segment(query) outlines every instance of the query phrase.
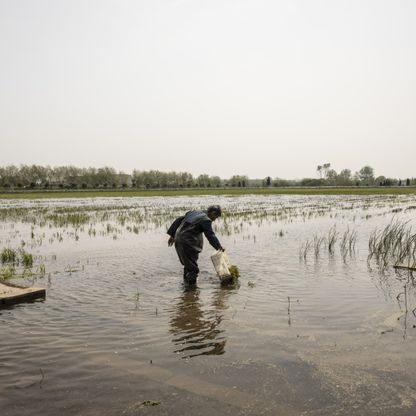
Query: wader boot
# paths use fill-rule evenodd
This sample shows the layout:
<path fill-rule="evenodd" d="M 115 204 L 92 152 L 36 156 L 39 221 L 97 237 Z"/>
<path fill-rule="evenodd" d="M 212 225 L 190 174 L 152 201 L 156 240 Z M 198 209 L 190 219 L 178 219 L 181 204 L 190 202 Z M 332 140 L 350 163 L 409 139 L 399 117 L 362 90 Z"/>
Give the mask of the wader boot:
<path fill-rule="evenodd" d="M 177 252 L 179 259 L 181 263 L 184 267 L 183 277 L 185 283 L 191 285 L 196 284 L 197 277 L 199 272 L 197 261 L 198 260 L 199 252 L 192 248 L 184 244 L 176 242 L 175 244 L 175 248 Z"/>

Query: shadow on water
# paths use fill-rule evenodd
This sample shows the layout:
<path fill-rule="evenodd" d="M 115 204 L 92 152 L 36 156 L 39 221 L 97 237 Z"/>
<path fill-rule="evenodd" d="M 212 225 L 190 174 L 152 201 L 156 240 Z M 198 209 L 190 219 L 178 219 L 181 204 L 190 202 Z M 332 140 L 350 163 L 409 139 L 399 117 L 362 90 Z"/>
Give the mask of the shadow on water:
<path fill-rule="evenodd" d="M 181 354 L 183 359 L 204 355 L 221 355 L 225 353 L 226 339 L 224 330 L 219 327 L 223 319 L 224 313 L 228 306 L 227 302 L 229 297 L 233 291 L 231 288 L 222 287 L 214 292 L 213 296 L 208 305 L 204 305 L 200 297 L 200 290 L 197 288 L 185 288 L 173 309 L 173 314 L 170 320 L 171 327 L 170 332 L 173 336 L 172 341 L 177 348 L 173 351 L 177 354 Z"/>

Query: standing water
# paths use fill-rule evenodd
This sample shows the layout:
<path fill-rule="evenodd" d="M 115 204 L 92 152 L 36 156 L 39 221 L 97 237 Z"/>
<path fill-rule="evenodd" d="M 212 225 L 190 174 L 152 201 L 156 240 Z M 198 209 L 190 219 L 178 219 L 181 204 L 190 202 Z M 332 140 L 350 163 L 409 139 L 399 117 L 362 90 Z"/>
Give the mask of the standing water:
<path fill-rule="evenodd" d="M 416 196 L 248 196 L 226 197 L 113 198 L 0 202 L 0 250 L 12 249 L 17 260 L 2 259 L 0 277 L 14 283 L 34 285 L 47 288 L 46 300 L 0 309 L 0 407 L 2 416 L 48 415 L 182 415 L 186 414 L 215 415 L 414 415 L 416 411 L 416 308 L 414 277 L 410 271 L 393 269 L 394 258 L 369 253 L 369 243 L 392 222 L 402 224 L 410 236 L 415 234 Z M 173 248 L 168 248 L 166 229 L 175 218 L 190 209 L 205 208 L 213 203 L 222 205 L 225 214 L 213 224 L 219 239 L 242 276 L 234 286 L 222 287 L 209 259 L 214 251 L 207 242 L 199 260 L 201 272 L 195 289 L 184 288 L 181 267 Z M 33 264 L 25 264 L 22 260 L 32 254 Z"/>

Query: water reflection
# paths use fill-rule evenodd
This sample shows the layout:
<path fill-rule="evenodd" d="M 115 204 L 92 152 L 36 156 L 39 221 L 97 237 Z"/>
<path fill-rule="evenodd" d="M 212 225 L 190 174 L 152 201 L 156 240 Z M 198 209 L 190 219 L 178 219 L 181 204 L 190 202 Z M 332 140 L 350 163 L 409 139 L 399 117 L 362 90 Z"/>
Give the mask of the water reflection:
<path fill-rule="evenodd" d="M 389 328 L 386 330 L 392 333 L 393 328 L 403 330 L 402 336 L 404 340 L 407 338 L 409 328 L 416 328 L 416 278 L 414 270 L 403 268 L 394 268 L 394 274 L 385 269 L 380 269 L 376 275 L 372 279 L 377 289 L 383 293 L 385 299 L 393 301 L 397 304 L 398 309 L 394 315 L 394 322 L 389 318 L 385 319 L 384 324 Z M 382 330 L 383 334 L 387 332 Z"/>
<path fill-rule="evenodd" d="M 182 358 L 190 358 L 202 355 L 221 355 L 225 353 L 226 338 L 224 334 L 224 330 L 219 328 L 220 324 L 223 319 L 225 309 L 227 309 L 227 302 L 228 298 L 233 291 L 228 288 L 219 288 L 214 293 L 209 305 L 204 305 L 200 298 L 200 292 L 198 289 L 184 290 L 173 309 L 173 315 L 170 321 L 171 328 L 170 332 L 173 336 L 172 341 L 177 347 L 174 352 L 182 355 Z"/>

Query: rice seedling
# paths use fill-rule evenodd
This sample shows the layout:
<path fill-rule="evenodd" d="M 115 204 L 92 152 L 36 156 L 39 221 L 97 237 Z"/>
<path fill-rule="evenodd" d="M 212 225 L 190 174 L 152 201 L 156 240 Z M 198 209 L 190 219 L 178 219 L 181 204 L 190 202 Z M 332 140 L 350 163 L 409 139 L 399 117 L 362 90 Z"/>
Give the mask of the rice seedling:
<path fill-rule="evenodd" d="M 14 266 L 12 265 L 8 265 L 5 267 L 0 268 L 0 280 L 5 280 L 10 279 L 14 277 L 16 273 L 16 270 Z"/>
<path fill-rule="evenodd" d="M 315 235 L 313 239 L 313 245 L 315 258 L 318 258 L 320 253 L 320 250 L 322 245 L 325 241 L 325 237 L 320 237 L 316 235 Z"/>
<path fill-rule="evenodd" d="M 334 248 L 338 237 L 338 233 L 335 226 L 334 226 L 329 229 L 327 237 L 327 245 L 329 254 L 334 254 Z"/>
<path fill-rule="evenodd" d="M 403 263 L 414 266 L 416 263 L 416 234 L 413 233 L 412 228 L 408 226 L 408 222 L 402 222 L 394 220 L 382 230 L 374 230 L 370 236 L 368 245 L 369 249 L 368 259 L 367 257 L 368 264 L 373 257 L 381 268 L 385 268 L 392 261 L 395 265 Z"/>
<path fill-rule="evenodd" d="M 139 309 L 140 293 L 138 288 L 134 296 L 135 310 L 137 311 Z M 156 309 L 156 316 L 157 314 L 157 307 Z"/>
<path fill-rule="evenodd" d="M 235 265 L 231 265 L 229 268 L 230 275 L 233 280 L 234 280 L 240 277 L 240 273 L 238 267 Z"/>
<path fill-rule="evenodd" d="M 41 276 L 45 276 L 46 272 L 46 269 L 44 264 L 43 263 L 39 265 L 37 269 L 37 273 Z"/>
<path fill-rule="evenodd" d="M 70 276 L 73 272 L 77 272 L 81 270 L 81 269 L 74 266 L 68 265 L 67 265 L 64 270 L 64 272 L 69 273 Z"/>
<path fill-rule="evenodd" d="M 33 266 L 33 262 L 34 262 L 32 254 L 24 251 L 22 251 L 21 254 L 21 262 L 25 269 L 30 268 Z"/>
<path fill-rule="evenodd" d="M 340 241 L 340 250 L 344 263 L 346 260 L 347 254 L 352 255 L 355 251 L 355 247 L 357 239 L 357 235 L 356 231 L 352 231 L 348 228 L 343 234 Z"/>
<path fill-rule="evenodd" d="M 9 263 L 14 264 L 17 262 L 18 258 L 17 251 L 9 248 L 5 248 L 1 253 L 1 260 L 2 264 Z"/>
<path fill-rule="evenodd" d="M 305 262 L 307 258 L 307 255 L 312 245 L 311 241 L 307 240 L 306 241 L 305 243 L 301 245 L 299 252 L 299 259 L 302 260 L 302 258 Z"/>

